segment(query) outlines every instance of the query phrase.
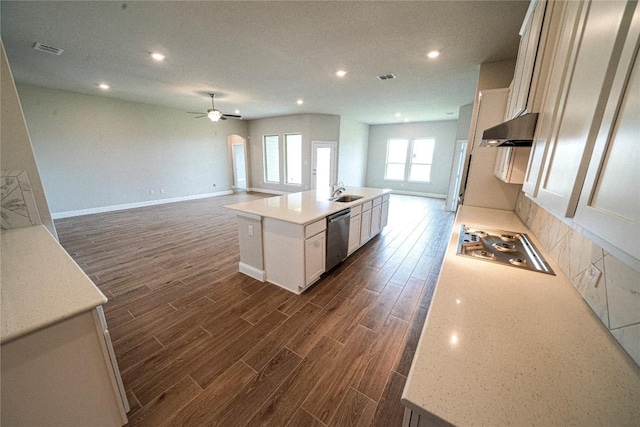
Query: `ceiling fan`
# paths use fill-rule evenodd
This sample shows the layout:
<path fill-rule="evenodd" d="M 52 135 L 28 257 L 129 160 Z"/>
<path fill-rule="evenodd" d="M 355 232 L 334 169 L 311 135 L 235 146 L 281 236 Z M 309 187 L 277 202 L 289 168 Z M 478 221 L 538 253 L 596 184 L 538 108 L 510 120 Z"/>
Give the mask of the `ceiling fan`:
<path fill-rule="evenodd" d="M 242 119 L 241 115 L 233 115 L 223 114 L 220 110 L 215 109 L 214 100 L 215 94 L 211 93 L 210 94 L 212 101 L 212 108 L 207 110 L 207 112 L 187 112 L 190 114 L 200 114 L 194 118 L 208 117 L 211 121 L 216 122 L 220 120 L 226 120 L 227 118 Z"/>

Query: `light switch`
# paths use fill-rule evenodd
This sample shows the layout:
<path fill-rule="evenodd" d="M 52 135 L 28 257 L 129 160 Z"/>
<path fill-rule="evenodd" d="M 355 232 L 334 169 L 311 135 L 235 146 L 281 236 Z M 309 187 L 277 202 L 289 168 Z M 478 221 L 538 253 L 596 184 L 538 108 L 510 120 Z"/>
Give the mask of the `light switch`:
<path fill-rule="evenodd" d="M 248 232 L 249 236 L 253 236 L 254 234 L 254 229 L 253 225 L 249 225 L 248 228 Z"/>

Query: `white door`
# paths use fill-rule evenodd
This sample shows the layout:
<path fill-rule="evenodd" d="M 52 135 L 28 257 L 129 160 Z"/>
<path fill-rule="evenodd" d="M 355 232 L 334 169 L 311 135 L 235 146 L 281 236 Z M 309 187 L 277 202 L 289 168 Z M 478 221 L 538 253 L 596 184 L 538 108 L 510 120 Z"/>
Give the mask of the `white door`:
<path fill-rule="evenodd" d="M 458 204 L 458 199 L 462 183 L 462 175 L 466 156 L 467 140 L 458 140 L 456 144 L 452 166 L 449 188 L 446 205 L 446 210 L 451 211 L 456 211 Z"/>
<path fill-rule="evenodd" d="M 234 176 L 234 184 L 236 189 L 246 190 L 247 186 L 246 162 L 245 149 L 245 143 L 233 143 L 232 146 L 233 168 Z"/>
<path fill-rule="evenodd" d="M 312 144 L 312 172 L 311 187 L 312 189 L 321 188 L 326 188 L 337 182 L 337 142 L 314 142 Z"/>

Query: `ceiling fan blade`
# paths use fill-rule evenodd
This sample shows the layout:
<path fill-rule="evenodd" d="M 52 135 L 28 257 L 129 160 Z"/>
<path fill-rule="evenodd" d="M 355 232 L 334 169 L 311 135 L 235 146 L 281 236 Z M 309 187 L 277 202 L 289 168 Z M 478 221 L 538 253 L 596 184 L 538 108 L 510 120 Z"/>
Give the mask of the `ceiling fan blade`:
<path fill-rule="evenodd" d="M 186 112 L 189 114 L 208 114 L 205 112 Z"/>
<path fill-rule="evenodd" d="M 242 116 L 238 115 L 233 115 L 223 114 L 223 118 L 227 118 L 242 119 Z"/>
<path fill-rule="evenodd" d="M 202 115 L 194 117 L 194 118 L 198 119 L 197 118 L 209 117 L 205 114 L 203 115 Z"/>

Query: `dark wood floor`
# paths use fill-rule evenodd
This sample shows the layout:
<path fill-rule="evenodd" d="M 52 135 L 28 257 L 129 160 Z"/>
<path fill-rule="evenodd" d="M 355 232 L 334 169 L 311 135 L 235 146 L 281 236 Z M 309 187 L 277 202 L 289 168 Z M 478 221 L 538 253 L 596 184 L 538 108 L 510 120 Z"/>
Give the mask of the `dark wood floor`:
<path fill-rule="evenodd" d="M 443 210 L 442 200 L 392 195 L 388 227 L 300 297 L 238 273 L 239 250 L 235 217 L 224 205 L 264 197 L 256 194 L 241 194 L 65 219 L 55 221 L 61 243 L 110 300 L 104 308 L 130 405 L 129 425 L 164 426 L 247 426 L 265 425 L 282 426 L 401 426 L 403 411 L 400 398 L 427 312 L 454 217 Z"/>

